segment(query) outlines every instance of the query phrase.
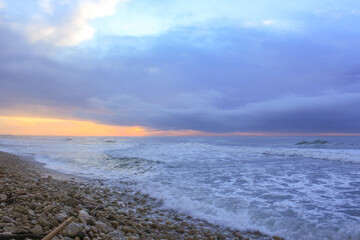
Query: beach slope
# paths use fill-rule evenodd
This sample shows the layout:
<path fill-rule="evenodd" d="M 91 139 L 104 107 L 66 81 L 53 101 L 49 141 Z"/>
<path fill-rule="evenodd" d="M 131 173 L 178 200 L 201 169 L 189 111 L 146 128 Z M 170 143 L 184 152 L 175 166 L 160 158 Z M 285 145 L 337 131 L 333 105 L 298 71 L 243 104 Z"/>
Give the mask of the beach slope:
<path fill-rule="evenodd" d="M 70 217 L 72 216 L 76 219 L 53 239 L 81 239 L 85 240 L 92 239 L 247 239 L 281 239 L 276 236 L 272 237 L 256 232 L 242 232 L 225 229 L 219 227 L 198 219 L 193 219 L 189 216 L 182 216 L 174 212 L 153 208 L 157 204 L 155 200 L 145 195 L 124 190 L 107 188 L 100 182 L 77 178 L 48 170 L 38 163 L 26 158 L 0 151 L 0 238 L 11 234 L 19 236 L 27 234 L 32 239 L 40 238 L 46 235 Z"/>

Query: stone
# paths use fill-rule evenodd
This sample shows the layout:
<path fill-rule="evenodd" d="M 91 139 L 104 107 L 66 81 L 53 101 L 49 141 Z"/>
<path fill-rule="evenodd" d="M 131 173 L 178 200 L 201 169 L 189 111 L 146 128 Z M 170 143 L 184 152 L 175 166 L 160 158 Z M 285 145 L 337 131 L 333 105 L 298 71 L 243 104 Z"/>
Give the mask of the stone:
<path fill-rule="evenodd" d="M 86 221 L 90 219 L 90 215 L 84 210 L 80 210 L 79 213 L 79 217 L 81 217 Z"/>
<path fill-rule="evenodd" d="M 77 200 L 73 198 L 69 198 L 65 200 L 64 203 L 65 205 L 69 206 L 74 207 L 80 204 L 80 201 Z"/>
<path fill-rule="evenodd" d="M 82 239 L 87 236 L 85 231 L 84 230 L 78 233 L 78 237 Z"/>
<path fill-rule="evenodd" d="M 68 237 L 74 237 L 80 232 L 83 230 L 81 226 L 78 224 L 73 222 L 71 223 L 66 227 L 64 231 L 64 235 Z"/>
<path fill-rule="evenodd" d="M 30 230 L 32 233 L 37 234 L 43 234 L 43 230 L 41 226 L 39 225 L 35 225 L 35 227 Z"/>
<path fill-rule="evenodd" d="M 99 221 L 97 222 L 96 222 L 95 226 L 100 229 L 101 229 L 103 233 L 108 233 L 109 232 L 108 228 L 105 223 Z"/>
<path fill-rule="evenodd" d="M 49 205 L 43 208 L 45 209 L 43 211 L 46 213 L 50 212 L 55 206 L 53 205 Z"/>
<path fill-rule="evenodd" d="M 114 231 L 109 233 L 106 235 L 112 238 L 112 239 L 123 240 L 127 240 L 126 236 L 124 235 L 119 231 Z"/>
<path fill-rule="evenodd" d="M 15 222 L 14 219 L 11 218 L 7 216 L 3 216 L 2 218 L 2 222 L 3 221 L 6 223 L 11 223 Z"/>
<path fill-rule="evenodd" d="M 135 236 L 130 236 L 129 235 L 128 240 L 139 240 L 139 237 Z"/>
<path fill-rule="evenodd" d="M 6 226 L 8 227 L 4 227 L 3 229 L 5 232 L 9 232 L 12 233 L 16 232 L 16 228 L 13 226 Z"/>
<path fill-rule="evenodd" d="M 35 214 L 36 213 L 32 210 L 28 210 L 28 215 L 30 216 L 34 216 Z"/>
<path fill-rule="evenodd" d="M 14 208 L 14 210 L 23 214 L 26 214 L 28 211 L 25 207 L 18 205 L 17 204 Z"/>
<path fill-rule="evenodd" d="M 34 199 L 37 200 L 42 200 L 43 198 L 43 196 L 39 193 L 37 193 L 34 195 Z"/>
<path fill-rule="evenodd" d="M 57 214 L 55 218 L 57 218 L 55 219 L 62 223 L 63 222 L 66 220 L 67 216 L 67 215 L 63 213 L 58 213 L 60 214 Z"/>
<path fill-rule="evenodd" d="M 47 220 L 42 217 L 41 216 L 38 220 L 38 222 L 41 226 L 46 227 L 48 227 L 50 224 Z"/>
<path fill-rule="evenodd" d="M 282 240 L 284 239 L 276 235 L 274 235 L 273 238 L 275 240 Z"/>
<path fill-rule="evenodd" d="M 115 229 L 119 227 L 119 223 L 116 221 L 111 221 L 110 223 Z"/>
<path fill-rule="evenodd" d="M 108 220 L 113 221 L 117 220 L 116 216 L 112 214 L 111 214 L 108 216 Z"/>
<path fill-rule="evenodd" d="M 193 229 L 189 231 L 188 234 L 191 235 L 196 235 L 197 231 Z"/>
<path fill-rule="evenodd" d="M 91 226 L 95 226 L 96 222 L 92 219 L 88 219 L 90 220 L 87 220 L 87 224 Z"/>
<path fill-rule="evenodd" d="M 3 201 L 7 199 L 7 196 L 4 194 L 0 194 L 0 201 Z"/>

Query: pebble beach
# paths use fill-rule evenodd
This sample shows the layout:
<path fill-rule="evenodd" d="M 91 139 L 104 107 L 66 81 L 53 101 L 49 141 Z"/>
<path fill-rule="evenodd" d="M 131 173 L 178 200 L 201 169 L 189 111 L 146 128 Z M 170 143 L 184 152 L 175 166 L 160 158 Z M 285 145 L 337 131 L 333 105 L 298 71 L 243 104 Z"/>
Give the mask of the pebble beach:
<path fill-rule="evenodd" d="M 256 231 L 238 231 L 214 225 L 199 219 L 194 219 L 189 216 L 185 216 L 172 211 L 155 207 L 162 204 L 146 195 L 124 189 L 115 189 L 106 187 L 101 181 L 89 180 L 59 173 L 45 168 L 41 164 L 26 158 L 0 151 L 0 239 L 41 239 L 69 218 L 74 216 L 74 220 L 52 240 L 62 239 L 66 240 L 113 239 L 129 240 L 142 239 L 268 239 L 281 240 L 276 236 L 268 236 Z"/>

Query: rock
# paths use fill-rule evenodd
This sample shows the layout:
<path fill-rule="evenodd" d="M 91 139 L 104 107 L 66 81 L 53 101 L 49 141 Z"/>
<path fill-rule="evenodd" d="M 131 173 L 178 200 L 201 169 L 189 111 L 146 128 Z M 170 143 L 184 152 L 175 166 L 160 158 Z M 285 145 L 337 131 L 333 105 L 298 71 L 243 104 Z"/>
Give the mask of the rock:
<path fill-rule="evenodd" d="M 111 221 L 110 223 L 115 229 L 119 227 L 119 223 L 116 221 Z"/>
<path fill-rule="evenodd" d="M 12 235 L 12 233 L 10 232 L 4 232 L 0 234 L 4 235 Z"/>
<path fill-rule="evenodd" d="M 106 235 L 112 238 L 112 239 L 123 240 L 127 240 L 126 236 L 124 235 L 119 231 L 114 231 L 109 233 Z"/>
<path fill-rule="evenodd" d="M 51 221 L 51 225 L 50 223 L 51 228 L 57 227 L 59 224 L 57 220 L 56 219 L 52 219 Z"/>
<path fill-rule="evenodd" d="M 43 198 L 43 196 L 39 193 L 37 193 L 34 195 L 34 199 L 37 200 L 42 200 Z"/>
<path fill-rule="evenodd" d="M 0 201 L 3 201 L 7 199 L 7 196 L 4 194 L 0 194 Z"/>
<path fill-rule="evenodd" d="M 9 232 L 12 233 L 16 232 L 16 228 L 13 226 L 6 226 L 8 227 L 4 227 L 3 229 L 5 232 Z"/>
<path fill-rule="evenodd" d="M 79 216 L 78 218 L 79 222 L 86 225 L 87 223 L 83 218 Z"/>
<path fill-rule="evenodd" d="M 90 220 L 87 220 L 87 224 L 91 226 L 95 226 L 96 222 L 92 219 L 88 219 Z"/>
<path fill-rule="evenodd" d="M 92 233 L 94 234 L 97 233 L 97 228 L 95 226 L 91 226 L 91 228 L 90 228 Z"/>
<path fill-rule="evenodd" d="M 54 207 L 55 209 L 55 206 L 53 205 L 49 205 L 43 208 L 45 209 L 43 211 L 46 213 L 50 212 Z"/>
<path fill-rule="evenodd" d="M 35 227 L 30 230 L 32 233 L 37 234 L 43 234 L 43 231 L 41 226 L 39 225 L 35 225 Z"/>
<path fill-rule="evenodd" d="M 2 222 L 3 221 L 6 223 L 11 223 L 15 222 L 14 219 L 11 218 L 7 216 L 3 216 L 2 218 Z"/>
<path fill-rule="evenodd" d="M 82 239 L 87 236 L 86 232 L 84 230 L 78 233 L 78 237 Z"/>
<path fill-rule="evenodd" d="M 186 222 L 181 222 L 180 225 L 182 227 L 189 227 L 189 224 Z"/>
<path fill-rule="evenodd" d="M 191 235 L 196 235 L 197 233 L 197 231 L 193 229 L 189 231 L 188 234 Z"/>
<path fill-rule="evenodd" d="M 128 234 L 128 233 L 132 234 L 137 232 L 133 229 L 128 227 L 122 227 L 121 229 L 124 233 Z"/>
<path fill-rule="evenodd" d="M 282 240 L 284 239 L 276 235 L 274 235 L 273 238 L 275 240 Z"/>
<path fill-rule="evenodd" d="M 28 210 L 28 215 L 30 216 L 34 216 L 35 214 L 36 213 L 32 210 Z"/>
<path fill-rule="evenodd" d="M 66 227 L 64 231 L 64 235 L 70 237 L 74 237 L 80 232 L 83 230 L 81 226 L 80 225 L 73 222 L 71 223 Z"/>
<path fill-rule="evenodd" d="M 58 213 L 60 214 L 57 214 L 55 218 L 57 218 L 55 219 L 62 223 L 63 222 L 66 220 L 67 216 L 67 215 L 63 213 Z"/>
<path fill-rule="evenodd" d="M 117 220 L 116 216 L 112 214 L 111 214 L 108 216 L 108 220 L 113 221 Z"/>
<path fill-rule="evenodd" d="M 38 220 L 38 222 L 41 226 L 46 227 L 48 227 L 50 224 L 47 220 L 42 217 L 41 216 Z"/>
<path fill-rule="evenodd" d="M 23 214 L 27 214 L 28 210 L 24 207 L 19 205 L 16 205 L 14 208 L 14 210 Z"/>
<path fill-rule="evenodd" d="M 84 210 L 80 210 L 79 213 L 79 217 L 81 217 L 86 221 L 90 219 L 90 215 Z"/>
<path fill-rule="evenodd" d="M 73 198 L 69 198 L 65 200 L 64 203 L 65 205 L 69 206 L 74 207 L 80 204 L 80 201 L 77 200 Z"/>
<path fill-rule="evenodd" d="M 103 233 L 108 233 L 109 231 L 109 230 L 105 223 L 99 221 L 97 222 L 96 222 L 95 226 L 100 229 L 101 229 Z"/>
<path fill-rule="evenodd" d="M 139 240 L 139 237 L 135 236 L 130 236 L 129 235 L 128 240 Z"/>

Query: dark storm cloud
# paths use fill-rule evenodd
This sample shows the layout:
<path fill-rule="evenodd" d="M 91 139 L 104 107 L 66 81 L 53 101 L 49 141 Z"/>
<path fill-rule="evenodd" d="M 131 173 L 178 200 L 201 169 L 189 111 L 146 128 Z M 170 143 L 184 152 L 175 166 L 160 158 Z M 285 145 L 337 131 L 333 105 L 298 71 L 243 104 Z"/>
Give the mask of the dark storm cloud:
<path fill-rule="evenodd" d="M 348 133 L 360 131 L 360 125 L 353 121 L 360 118 L 360 112 L 358 106 L 360 106 L 360 94 L 355 94 L 331 95 L 327 95 L 316 97 L 287 96 L 277 99 L 268 101 L 246 104 L 245 106 L 234 109 L 228 110 L 215 107 L 206 103 L 206 100 L 194 95 L 192 99 L 187 96 L 188 103 L 184 103 L 188 108 L 168 108 L 158 105 L 146 103 L 138 99 L 127 96 L 109 99 L 106 101 L 92 100 L 95 108 L 106 110 L 112 110 L 111 114 L 91 115 L 85 116 L 110 124 L 130 125 L 132 124 L 150 126 L 164 130 L 176 130 L 191 129 L 203 131 L 218 132 L 231 132 L 235 131 L 248 132 L 305 132 L 309 133 L 318 132 L 327 132 L 331 131 Z M 202 97 L 207 97 L 205 93 Z"/>

